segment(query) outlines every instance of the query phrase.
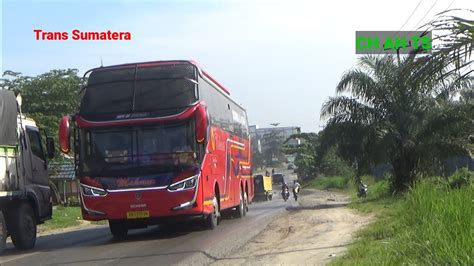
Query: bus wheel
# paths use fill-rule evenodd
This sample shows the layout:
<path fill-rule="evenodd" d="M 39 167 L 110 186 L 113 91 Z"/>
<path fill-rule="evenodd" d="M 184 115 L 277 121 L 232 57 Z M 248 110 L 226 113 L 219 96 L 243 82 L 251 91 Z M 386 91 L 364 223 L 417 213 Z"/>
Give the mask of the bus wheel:
<path fill-rule="evenodd" d="M 241 218 L 245 216 L 246 214 L 246 209 L 245 198 L 244 194 L 245 194 L 242 190 L 240 194 L 240 199 L 239 204 L 235 211 L 235 215 L 239 218 Z"/>
<path fill-rule="evenodd" d="M 126 238 L 128 233 L 128 228 L 126 223 L 122 221 L 110 220 L 109 221 L 109 228 L 114 238 L 118 240 Z"/>
<path fill-rule="evenodd" d="M 216 197 L 214 195 L 212 202 L 213 200 L 213 212 L 207 216 L 206 221 L 206 227 L 212 230 L 216 228 L 218 224 L 219 214 L 219 205 Z"/>
<path fill-rule="evenodd" d="M 29 204 L 25 203 L 21 203 L 16 209 L 12 209 L 9 215 L 12 215 L 11 231 L 11 238 L 13 243 L 16 248 L 21 250 L 30 249 L 34 247 L 36 240 L 37 232 L 36 221 L 34 213 L 32 209 Z"/>
<path fill-rule="evenodd" d="M 244 215 L 245 217 L 248 211 L 248 199 L 247 194 L 246 192 L 242 192 L 244 197 L 243 196 L 244 202 L 243 200 L 244 206 Z"/>
<path fill-rule="evenodd" d="M 7 233 L 5 221 L 4 216 L 2 211 L 0 211 L 0 254 L 2 254 L 5 248 L 6 244 Z"/>

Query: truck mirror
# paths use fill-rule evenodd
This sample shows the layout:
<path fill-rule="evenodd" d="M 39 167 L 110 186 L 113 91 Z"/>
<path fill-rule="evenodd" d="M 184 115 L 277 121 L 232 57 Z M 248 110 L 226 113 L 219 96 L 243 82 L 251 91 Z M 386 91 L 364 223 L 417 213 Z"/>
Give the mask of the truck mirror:
<path fill-rule="evenodd" d="M 59 142 L 60 150 L 64 153 L 69 153 L 70 149 L 70 131 L 69 120 L 69 116 L 65 116 L 60 120 L 59 129 Z"/>
<path fill-rule="evenodd" d="M 47 154 L 50 159 L 54 158 L 55 154 L 55 147 L 53 138 L 49 137 L 47 137 L 46 140 L 46 144 Z"/>
<path fill-rule="evenodd" d="M 195 112 L 196 120 L 195 126 L 196 132 L 196 139 L 198 143 L 202 143 L 205 141 L 207 133 L 208 123 L 208 119 L 206 110 L 204 105 L 201 103 L 198 107 Z"/>

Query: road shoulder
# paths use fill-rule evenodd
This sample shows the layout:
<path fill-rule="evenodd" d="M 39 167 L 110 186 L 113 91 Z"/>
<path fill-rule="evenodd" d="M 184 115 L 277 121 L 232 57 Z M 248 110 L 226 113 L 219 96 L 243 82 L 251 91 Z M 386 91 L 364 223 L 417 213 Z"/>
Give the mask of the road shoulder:
<path fill-rule="evenodd" d="M 368 216 L 363 216 L 348 208 L 349 198 L 343 194 L 325 191 L 313 190 L 304 190 L 297 204 L 293 202 L 288 204 L 287 211 L 284 215 L 269 223 L 267 227 L 244 246 L 239 251 L 215 263 L 220 265 L 235 264 L 325 264 L 334 258 L 341 256 L 352 241 L 355 232 L 371 222 L 372 218 Z"/>

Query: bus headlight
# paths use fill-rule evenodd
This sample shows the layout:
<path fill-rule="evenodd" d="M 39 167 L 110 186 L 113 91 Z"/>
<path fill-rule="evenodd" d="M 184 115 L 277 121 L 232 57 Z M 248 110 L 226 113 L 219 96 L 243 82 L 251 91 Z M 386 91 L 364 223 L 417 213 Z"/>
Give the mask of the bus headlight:
<path fill-rule="evenodd" d="M 81 184 L 81 187 L 83 195 L 88 196 L 95 196 L 97 197 L 102 196 L 106 196 L 107 194 L 107 192 L 105 190 L 88 186 Z"/>
<path fill-rule="evenodd" d="M 171 184 L 168 188 L 169 191 L 178 191 L 188 189 L 195 188 L 197 183 L 198 175 L 195 175 L 178 182 Z"/>

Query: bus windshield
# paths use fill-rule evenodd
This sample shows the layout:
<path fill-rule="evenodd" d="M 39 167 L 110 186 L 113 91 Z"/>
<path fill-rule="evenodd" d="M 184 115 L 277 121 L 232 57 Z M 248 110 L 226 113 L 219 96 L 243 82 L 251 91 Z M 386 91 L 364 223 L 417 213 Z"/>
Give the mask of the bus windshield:
<path fill-rule="evenodd" d="M 114 69 L 108 69 L 92 72 L 88 80 L 88 84 L 82 99 L 79 113 L 86 116 L 90 115 L 97 116 L 108 114 L 126 114 L 152 112 L 157 110 L 176 109 L 187 107 L 193 104 L 197 101 L 197 84 L 193 66 L 189 65 L 167 65 L 154 67 L 138 68 L 133 67 Z"/>
<path fill-rule="evenodd" d="M 129 176 L 170 172 L 180 169 L 186 169 L 196 167 L 197 163 L 195 149 L 194 133 L 191 122 L 187 122 L 180 124 L 107 129 L 83 129 L 81 133 L 81 157 L 80 170 L 84 175 L 103 176 Z"/>

